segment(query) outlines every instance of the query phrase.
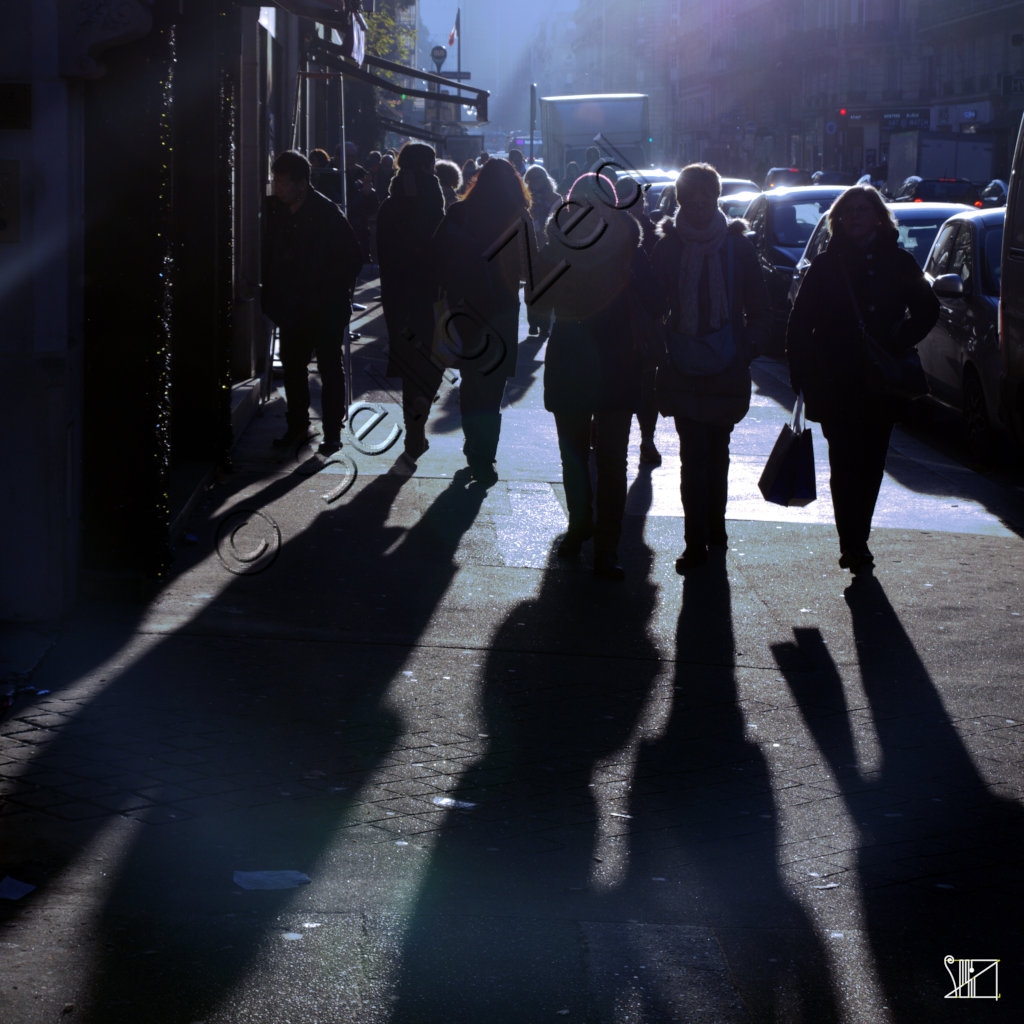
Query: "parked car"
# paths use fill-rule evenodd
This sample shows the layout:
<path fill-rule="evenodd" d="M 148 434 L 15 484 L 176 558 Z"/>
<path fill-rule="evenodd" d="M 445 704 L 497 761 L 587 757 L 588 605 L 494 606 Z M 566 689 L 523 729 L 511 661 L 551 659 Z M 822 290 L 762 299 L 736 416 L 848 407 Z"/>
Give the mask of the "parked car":
<path fill-rule="evenodd" d="M 721 196 L 728 196 L 742 192 L 757 192 L 761 191 L 755 182 L 749 179 L 726 177 L 721 177 Z"/>
<path fill-rule="evenodd" d="M 772 317 L 769 339 L 769 354 L 781 356 L 784 352 L 786 326 L 789 312 L 788 295 L 794 269 L 816 225 L 835 199 L 846 190 L 841 186 L 804 186 L 791 188 L 779 187 L 757 194 L 743 213 L 750 226 L 752 239 L 770 296 Z"/>
<path fill-rule="evenodd" d="M 915 175 L 905 179 L 892 197 L 892 202 L 919 202 L 926 201 L 959 203 L 967 206 L 981 207 L 982 203 L 977 187 L 967 179 L 955 178 L 924 178 Z"/>
<path fill-rule="evenodd" d="M 811 172 L 797 168 L 789 167 L 771 167 L 767 173 L 764 185 L 765 190 L 781 187 L 808 186 L 812 184 Z"/>
<path fill-rule="evenodd" d="M 913 254 L 919 266 L 923 268 L 933 242 L 939 230 L 945 221 L 963 211 L 962 205 L 949 203 L 888 203 L 887 207 L 896 221 L 899 233 L 899 245 Z M 813 260 L 827 245 L 829 234 L 826 214 L 822 216 L 795 267 L 788 295 L 788 302 L 790 309 L 809 266 Z"/>
<path fill-rule="evenodd" d="M 760 189 L 748 191 L 740 191 L 720 196 L 718 203 L 720 209 L 730 218 L 741 217 L 745 216 L 746 211 L 753 199 L 762 194 Z"/>
<path fill-rule="evenodd" d="M 989 448 L 993 432 L 1004 425 L 1001 407 L 1002 372 L 998 336 L 998 309 L 1005 207 L 960 212 L 945 223 L 934 240 L 924 270 L 940 303 L 940 319 L 918 347 L 932 398 L 962 413 L 969 446 L 974 455 L 983 456 Z"/>

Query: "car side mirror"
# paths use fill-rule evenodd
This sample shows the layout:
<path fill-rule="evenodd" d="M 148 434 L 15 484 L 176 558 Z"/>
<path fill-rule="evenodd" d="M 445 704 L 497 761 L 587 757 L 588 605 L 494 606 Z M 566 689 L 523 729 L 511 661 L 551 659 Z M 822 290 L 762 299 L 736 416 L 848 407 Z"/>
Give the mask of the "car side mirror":
<path fill-rule="evenodd" d="M 964 283 L 960 276 L 956 274 L 951 273 L 938 276 L 932 283 L 932 290 L 938 297 L 945 298 L 962 298 L 964 294 Z"/>

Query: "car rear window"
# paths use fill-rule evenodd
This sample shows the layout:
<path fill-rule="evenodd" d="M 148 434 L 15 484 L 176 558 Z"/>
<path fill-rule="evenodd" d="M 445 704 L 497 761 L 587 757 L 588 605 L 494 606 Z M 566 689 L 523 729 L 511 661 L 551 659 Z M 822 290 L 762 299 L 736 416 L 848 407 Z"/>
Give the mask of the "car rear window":
<path fill-rule="evenodd" d="M 972 205 L 979 199 L 977 189 L 969 183 L 957 181 L 926 181 L 919 182 L 918 188 L 915 193 L 915 198 L 925 201 L 956 202 Z"/>

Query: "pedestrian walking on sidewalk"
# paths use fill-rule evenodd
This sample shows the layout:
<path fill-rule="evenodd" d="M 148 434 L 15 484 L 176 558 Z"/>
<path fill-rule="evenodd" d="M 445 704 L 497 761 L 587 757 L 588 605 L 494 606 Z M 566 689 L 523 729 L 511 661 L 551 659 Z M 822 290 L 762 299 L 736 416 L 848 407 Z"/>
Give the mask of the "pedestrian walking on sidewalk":
<path fill-rule="evenodd" d="M 530 193 L 530 216 L 533 222 L 538 247 L 543 247 L 547 239 L 546 227 L 549 218 L 562 201 L 562 196 L 556 191 L 555 182 L 542 165 L 533 165 L 526 170 L 524 181 Z M 529 335 L 543 339 L 550 333 L 550 312 L 541 312 L 539 308 L 530 306 L 527 311 Z"/>
<path fill-rule="evenodd" d="M 717 205 L 722 183 L 714 166 L 693 163 L 682 170 L 675 184 L 679 206 L 674 218 L 659 225 L 662 236 L 655 247 L 651 261 L 669 311 L 667 319 L 668 350 L 658 369 L 657 389 L 660 412 L 674 418 L 680 443 L 682 504 L 684 512 L 685 549 L 675 563 L 679 574 L 708 561 L 708 547 L 727 548 L 725 518 L 728 494 L 729 443 L 732 429 L 749 410 L 751 383 L 749 365 L 765 339 L 769 320 L 769 298 L 754 248 L 745 236 L 746 222 L 727 219 Z"/>
<path fill-rule="evenodd" d="M 287 431 L 273 443 L 284 448 L 301 445 L 309 436 L 309 392 L 308 365 L 315 351 L 322 385 L 323 436 L 319 451 L 328 455 L 341 448 L 340 434 L 345 418 L 345 386 L 341 347 L 351 312 L 349 297 L 362 267 L 362 249 L 347 219 L 333 202 L 310 186 L 311 167 L 307 159 L 295 150 L 279 154 L 273 165 L 273 195 L 268 198 L 263 246 L 263 283 L 261 299 L 263 311 L 279 328 L 287 414 Z"/>
<path fill-rule="evenodd" d="M 390 184 L 389 193 L 378 211 L 376 245 L 380 269 L 381 299 L 388 336 L 387 376 L 402 379 L 402 398 L 405 429 L 404 458 L 413 465 L 429 446 L 424 432 L 429 410 L 439 388 L 444 367 L 432 355 L 434 280 L 431 263 L 432 238 L 444 215 L 444 200 L 440 183 L 434 174 L 435 152 L 429 144 L 411 141 L 403 146 L 397 158 L 397 171 Z"/>
<path fill-rule="evenodd" d="M 804 393 L 807 418 L 819 421 L 828 443 L 831 491 L 840 548 L 839 565 L 855 574 L 871 570 L 874 560 L 868 544 L 873 513 L 882 481 L 890 436 L 896 419 L 905 411 L 905 403 L 873 394 L 864 381 L 862 326 L 892 354 L 909 353 L 927 334 L 938 318 L 939 304 L 913 256 L 898 246 L 898 231 L 880 193 L 871 185 L 854 185 L 838 196 L 827 215 L 830 237 L 826 248 L 812 263 L 796 297 L 787 330 L 787 349 L 792 387 Z"/>
<path fill-rule="evenodd" d="M 458 164 L 451 160 L 444 159 L 435 161 L 435 173 L 440 183 L 444 199 L 444 207 L 445 211 L 460 198 L 459 192 L 462 182 L 462 175 Z"/>
<path fill-rule="evenodd" d="M 519 287 L 527 272 L 522 247 L 537 250 L 529 209 L 529 193 L 515 169 L 505 159 L 489 158 L 475 175 L 463 199 L 450 207 L 434 236 L 438 280 L 451 310 L 463 311 L 441 326 L 453 329 L 442 338 L 444 352 L 436 353 L 460 371 L 459 401 L 465 440 L 463 448 L 471 474 L 486 487 L 497 481 L 495 462 L 501 423 L 500 409 L 507 378 L 516 372 L 518 345 Z M 468 346 L 459 352 L 460 340 Z"/>
<path fill-rule="evenodd" d="M 639 306 L 656 310 L 660 300 L 641 241 L 641 226 L 621 203 L 610 178 L 587 172 L 574 182 L 566 202 L 548 223 L 548 239 L 539 256 L 538 281 L 543 281 L 562 262 L 567 268 L 539 297 L 536 309 L 555 313 L 544 370 L 544 405 L 555 417 L 569 520 L 568 530 L 558 548 L 560 558 L 576 559 L 585 540 L 594 537 L 594 573 L 606 579 L 623 579 L 624 572 L 617 559 L 627 491 L 627 453 L 632 416 L 640 407 L 642 374 L 645 358 Z M 590 456 L 592 434 L 596 468 L 596 489 L 591 479 Z"/>

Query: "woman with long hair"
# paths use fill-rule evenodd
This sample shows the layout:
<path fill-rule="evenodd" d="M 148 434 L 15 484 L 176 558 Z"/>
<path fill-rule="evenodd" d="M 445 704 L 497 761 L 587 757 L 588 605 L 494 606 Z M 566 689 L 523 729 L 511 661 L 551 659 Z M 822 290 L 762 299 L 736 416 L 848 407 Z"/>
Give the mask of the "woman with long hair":
<path fill-rule="evenodd" d="M 562 196 L 557 192 L 555 181 L 541 165 L 535 163 L 527 169 L 524 176 L 524 182 L 530 193 L 530 216 L 533 222 L 538 246 L 542 248 L 547 239 L 546 226 L 549 218 L 562 202 Z M 550 313 L 543 313 L 531 306 L 527 311 L 529 334 L 543 339 L 549 334 L 550 322 Z"/>
<path fill-rule="evenodd" d="M 525 274 L 518 231 L 526 231 L 526 245 L 535 251 L 536 245 L 529 213 L 530 197 L 519 175 L 508 161 L 492 157 L 478 170 L 462 200 L 450 206 L 435 236 L 436 267 L 451 313 L 437 328 L 442 351 L 436 353 L 460 371 L 460 407 L 465 440 L 463 450 L 474 479 L 488 487 L 498 479 L 495 464 L 501 421 L 500 408 L 507 378 L 515 373 L 518 347 L 519 287 Z"/>
<path fill-rule="evenodd" d="M 840 550 L 839 565 L 855 574 L 871 571 L 875 560 L 868 546 L 872 517 L 883 477 L 890 436 L 896 419 L 904 410 L 903 403 L 873 391 L 867 382 L 864 330 L 893 355 L 908 354 L 936 323 L 940 306 L 913 255 L 898 246 L 898 231 L 881 195 L 872 185 L 853 185 L 835 200 L 827 216 L 830 236 L 826 249 L 815 258 L 799 289 L 787 327 L 787 351 L 793 388 L 804 393 L 807 418 L 819 421 L 828 443 L 831 489 Z"/>

